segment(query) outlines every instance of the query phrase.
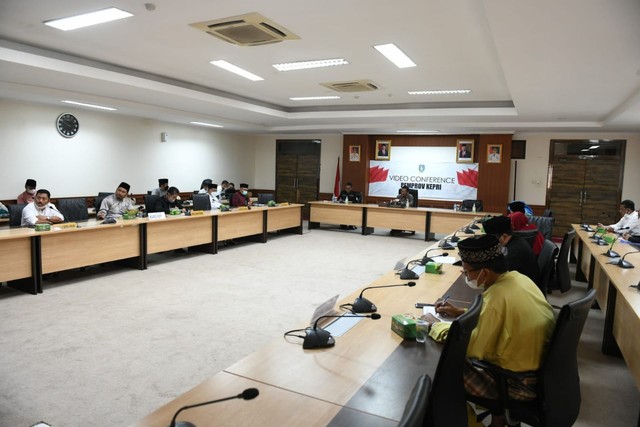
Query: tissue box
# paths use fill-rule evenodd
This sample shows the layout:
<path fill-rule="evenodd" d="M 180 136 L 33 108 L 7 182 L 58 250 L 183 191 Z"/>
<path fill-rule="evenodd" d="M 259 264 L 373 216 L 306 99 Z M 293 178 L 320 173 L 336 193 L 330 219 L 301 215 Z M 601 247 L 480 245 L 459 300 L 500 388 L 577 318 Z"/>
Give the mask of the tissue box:
<path fill-rule="evenodd" d="M 416 321 L 413 317 L 406 315 L 393 315 L 392 318 L 391 329 L 400 336 L 405 339 L 416 339 Z"/>
<path fill-rule="evenodd" d="M 50 231 L 51 229 L 51 228 L 50 224 L 35 224 L 35 231 Z"/>

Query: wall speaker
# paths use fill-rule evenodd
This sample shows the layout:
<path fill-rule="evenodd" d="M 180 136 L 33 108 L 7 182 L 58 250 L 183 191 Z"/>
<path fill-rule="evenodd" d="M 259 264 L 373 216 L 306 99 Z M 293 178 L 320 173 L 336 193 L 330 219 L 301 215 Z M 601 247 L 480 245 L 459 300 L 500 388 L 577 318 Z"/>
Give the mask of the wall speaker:
<path fill-rule="evenodd" d="M 512 140 L 511 155 L 511 159 L 525 159 L 526 155 L 526 140 Z"/>
<path fill-rule="evenodd" d="M 167 142 L 168 138 L 168 133 L 166 132 L 161 132 L 161 142 Z"/>

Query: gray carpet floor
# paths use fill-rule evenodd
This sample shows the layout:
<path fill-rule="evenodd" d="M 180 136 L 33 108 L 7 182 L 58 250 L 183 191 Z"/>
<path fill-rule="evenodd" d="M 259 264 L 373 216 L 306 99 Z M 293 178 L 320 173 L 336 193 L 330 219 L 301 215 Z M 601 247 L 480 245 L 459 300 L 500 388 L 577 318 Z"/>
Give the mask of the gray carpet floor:
<path fill-rule="evenodd" d="M 301 235 L 272 235 L 267 244 L 243 243 L 223 248 L 217 255 L 173 252 L 151 256 L 148 271 L 137 271 L 112 264 L 56 274 L 45 282 L 43 294 L 36 296 L 23 294 L 7 287 L 0 288 L 0 426 L 31 426 L 41 420 L 53 426 L 128 426 L 150 412 L 294 327 L 309 317 L 317 304 L 336 294 L 344 296 L 393 268 L 396 262 L 425 248 L 424 236 L 391 237 L 384 233 L 361 237 L 358 232 L 329 229 L 308 231 Z M 622 359 L 603 356 L 600 352 L 603 314 L 593 309 L 582 338 L 579 355 L 583 395 L 579 426 L 628 426 L 637 424 L 640 402 L 638 390 Z M 552 303 L 559 304 L 584 294 L 584 285 L 577 284 L 569 294 L 549 297 Z"/>

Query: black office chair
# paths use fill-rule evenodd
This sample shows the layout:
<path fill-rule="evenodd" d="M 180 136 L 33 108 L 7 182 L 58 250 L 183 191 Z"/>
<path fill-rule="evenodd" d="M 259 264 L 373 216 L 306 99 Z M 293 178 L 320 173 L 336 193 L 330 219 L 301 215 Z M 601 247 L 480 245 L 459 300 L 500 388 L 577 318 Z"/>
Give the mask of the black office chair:
<path fill-rule="evenodd" d="M 537 258 L 538 265 L 540 273 L 539 281 L 538 285 L 544 295 L 546 296 L 555 265 L 555 258 L 558 252 L 557 246 L 549 240 L 544 240 L 543 246 L 541 251 Z"/>
<path fill-rule="evenodd" d="M 211 210 L 211 203 L 210 196 L 207 194 L 194 194 L 193 197 L 193 210 L 200 210 L 207 211 Z"/>
<path fill-rule="evenodd" d="M 553 223 L 554 225 L 555 220 L 553 217 L 539 216 L 531 216 L 528 223 L 533 224 L 537 227 L 539 232 L 542 233 L 545 239 L 550 240 L 552 239 Z"/>
<path fill-rule="evenodd" d="M 88 221 L 88 213 L 85 198 L 74 198 L 72 199 L 58 199 L 57 207 L 64 217 L 65 222 L 71 222 Z"/>
<path fill-rule="evenodd" d="M 483 210 L 483 204 L 482 200 L 464 199 L 461 204 L 460 210 L 464 212 L 471 212 L 473 209 L 474 203 L 476 207 L 476 212 L 482 212 Z"/>
<path fill-rule="evenodd" d="M 537 386 L 537 398 L 531 401 L 519 401 L 508 399 L 507 378 L 519 378 L 519 373 L 505 370 L 484 361 L 474 361 L 474 365 L 487 370 L 497 379 L 501 398 L 496 401 L 469 396 L 469 400 L 490 409 L 492 413 L 506 413 L 509 424 L 520 422 L 533 426 L 572 426 L 579 415 L 581 398 L 577 356 L 578 343 L 590 309 L 595 298 L 595 290 L 591 289 L 583 298 L 565 305 L 561 309 L 541 367 L 536 373 L 538 381 Z"/>
<path fill-rule="evenodd" d="M 519 237 L 523 239 L 528 243 L 531 248 L 533 248 L 535 240 L 539 231 L 537 229 L 533 230 L 525 230 L 513 231 L 513 235 L 519 236 Z"/>
<path fill-rule="evenodd" d="M 112 192 L 99 192 L 97 197 L 94 200 L 94 208 L 96 209 L 96 213 L 100 208 L 100 206 L 105 197 L 110 196 L 108 195 L 115 194 Z"/>
<path fill-rule="evenodd" d="M 569 268 L 569 260 L 572 243 L 576 235 L 576 230 L 571 230 L 565 234 L 558 255 L 555 262 L 555 276 L 552 276 L 551 285 L 554 289 L 558 289 L 563 293 L 571 289 L 571 280 Z"/>
<path fill-rule="evenodd" d="M 355 203 L 362 203 L 363 197 L 361 192 L 354 192 Z M 416 191 L 416 195 L 414 197 L 414 204 L 418 203 L 417 202 L 417 190 L 413 190 Z"/>
<path fill-rule="evenodd" d="M 154 207 L 156 202 L 160 197 L 161 196 L 153 195 L 145 195 L 144 197 L 145 209 L 147 213 L 152 212 L 154 212 Z"/>
<path fill-rule="evenodd" d="M 463 379 L 463 370 L 466 358 L 466 353 L 471 334 L 477 325 L 483 301 L 481 295 L 477 295 L 468 311 L 456 319 L 452 323 L 437 366 L 427 406 L 424 425 L 431 426 L 444 426 L 463 427 L 467 426 L 466 396 Z"/>
<path fill-rule="evenodd" d="M 397 427 L 423 427 L 425 418 L 431 384 L 431 380 L 429 376 L 423 373 L 418 379 L 412 391 L 400 421 Z"/>
<path fill-rule="evenodd" d="M 257 197 L 258 199 L 258 203 L 261 204 L 267 204 L 269 201 L 274 200 L 275 200 L 275 195 L 270 193 L 258 193 Z"/>
<path fill-rule="evenodd" d="M 22 220 L 22 212 L 26 204 L 13 204 L 11 205 L 7 205 L 9 212 L 9 227 L 20 227 Z"/>
<path fill-rule="evenodd" d="M 542 216 L 545 217 L 553 217 L 553 213 L 551 209 L 545 209 L 543 212 Z"/>

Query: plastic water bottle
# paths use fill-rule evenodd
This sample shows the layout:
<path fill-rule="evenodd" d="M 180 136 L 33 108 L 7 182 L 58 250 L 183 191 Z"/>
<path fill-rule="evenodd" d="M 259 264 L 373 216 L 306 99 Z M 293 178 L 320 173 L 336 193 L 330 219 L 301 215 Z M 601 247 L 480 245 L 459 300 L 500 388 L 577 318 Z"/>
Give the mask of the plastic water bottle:
<path fill-rule="evenodd" d="M 332 194 L 332 202 L 334 203 L 336 202 L 336 198 L 335 194 Z"/>
<path fill-rule="evenodd" d="M 408 198 L 406 201 L 406 206 L 404 207 L 409 208 L 410 206 L 410 204 Z"/>
<path fill-rule="evenodd" d="M 476 213 L 476 204 L 474 203 L 472 207 L 472 212 L 475 213 Z"/>

